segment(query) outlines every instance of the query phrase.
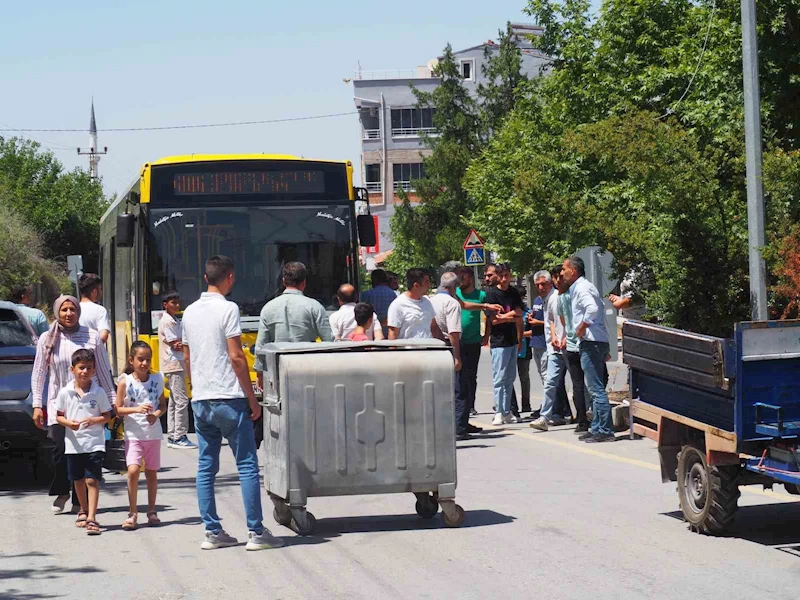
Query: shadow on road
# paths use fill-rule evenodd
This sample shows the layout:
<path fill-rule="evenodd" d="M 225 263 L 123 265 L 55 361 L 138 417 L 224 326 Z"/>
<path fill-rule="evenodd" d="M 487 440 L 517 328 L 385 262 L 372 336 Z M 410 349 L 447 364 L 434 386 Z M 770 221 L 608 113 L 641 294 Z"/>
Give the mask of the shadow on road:
<path fill-rule="evenodd" d="M 23 568 L 0 569 L 0 580 L 5 588 L 0 594 L 0 600 L 20 600 L 63 597 L 59 595 L 23 592 L 15 588 L 7 587 L 12 580 L 21 580 L 27 582 L 39 580 L 51 580 L 63 577 L 70 577 L 91 574 L 102 573 L 106 570 L 93 566 L 68 568 L 50 565 L 34 566 L 29 564 Z M 0 555 L 4 559 L 29 559 L 50 557 L 50 554 L 39 552 L 32 552 L 23 554 L 9 555 Z"/>
<path fill-rule="evenodd" d="M 316 530 L 314 535 L 320 537 L 335 537 L 339 535 L 351 533 L 388 532 L 444 529 L 444 527 L 438 517 L 429 520 L 423 519 L 414 514 L 381 515 L 329 518 L 317 518 Z M 493 511 L 480 509 L 481 510 L 467 510 L 465 521 L 461 528 L 465 529 L 511 523 L 516 518 Z"/>
<path fill-rule="evenodd" d="M 718 537 L 742 539 L 767 546 L 773 546 L 780 550 L 800 556 L 800 502 L 786 502 L 778 504 L 768 504 L 740 507 L 736 514 L 734 522 L 724 534 Z M 681 511 L 662 513 L 677 520 L 683 521 L 683 515 Z"/>

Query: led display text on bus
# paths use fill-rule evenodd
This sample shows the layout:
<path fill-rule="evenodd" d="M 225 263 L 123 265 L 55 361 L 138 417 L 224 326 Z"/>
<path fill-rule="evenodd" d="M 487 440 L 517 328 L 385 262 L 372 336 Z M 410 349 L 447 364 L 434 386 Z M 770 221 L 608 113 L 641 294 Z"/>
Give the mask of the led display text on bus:
<path fill-rule="evenodd" d="M 316 194 L 325 192 L 325 179 L 324 172 L 320 170 L 290 170 L 286 171 L 246 171 L 224 172 L 180 173 L 173 175 L 173 195 L 219 195 L 242 194 Z"/>

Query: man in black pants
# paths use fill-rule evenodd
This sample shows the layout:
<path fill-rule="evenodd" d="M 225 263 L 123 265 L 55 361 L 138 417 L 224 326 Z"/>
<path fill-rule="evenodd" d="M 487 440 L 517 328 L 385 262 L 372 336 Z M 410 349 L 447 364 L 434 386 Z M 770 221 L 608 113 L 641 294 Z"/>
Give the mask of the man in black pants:
<path fill-rule="evenodd" d="M 586 416 L 587 410 L 584 374 L 581 365 L 579 349 L 579 341 L 573 324 L 571 298 L 569 291 L 569 285 L 565 278 L 559 278 L 558 315 L 564 327 L 565 335 L 561 345 L 566 348 L 566 356 L 567 368 L 573 385 L 573 400 L 577 414 L 577 426 L 574 433 L 583 433 L 588 432 L 590 423 Z"/>

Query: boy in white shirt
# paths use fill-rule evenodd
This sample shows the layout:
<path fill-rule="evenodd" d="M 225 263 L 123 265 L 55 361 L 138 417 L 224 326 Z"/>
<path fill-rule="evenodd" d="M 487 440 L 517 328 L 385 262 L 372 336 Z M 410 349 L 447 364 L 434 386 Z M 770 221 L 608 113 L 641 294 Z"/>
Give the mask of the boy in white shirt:
<path fill-rule="evenodd" d="M 81 326 L 85 326 L 98 332 L 103 343 L 107 343 L 110 332 L 110 325 L 107 310 L 99 303 L 102 299 L 103 294 L 102 281 L 98 275 L 91 273 L 85 273 L 79 278 L 78 286 L 81 298 L 80 299 L 81 304 L 79 322 Z"/>
<path fill-rule="evenodd" d="M 105 438 L 103 428 L 110 418 L 112 408 L 106 392 L 92 381 L 95 371 L 95 357 L 93 351 L 86 349 L 80 349 L 73 353 L 71 370 L 75 379 L 61 389 L 56 399 L 57 422 L 65 428 L 65 454 L 67 461 L 68 478 L 74 483 L 80 506 L 76 526 L 85 527 L 88 535 L 98 535 L 102 532 L 95 518 L 99 499 L 99 481 L 102 475 L 102 467 L 105 451 Z"/>

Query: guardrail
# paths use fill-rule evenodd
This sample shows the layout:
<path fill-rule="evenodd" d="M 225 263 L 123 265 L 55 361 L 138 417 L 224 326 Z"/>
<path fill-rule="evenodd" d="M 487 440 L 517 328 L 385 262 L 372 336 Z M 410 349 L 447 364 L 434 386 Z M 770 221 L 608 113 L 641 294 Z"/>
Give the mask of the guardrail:
<path fill-rule="evenodd" d="M 421 128 L 392 128 L 391 131 L 392 137 L 418 137 L 422 135 L 438 135 L 440 131 L 436 128 L 430 127 L 425 127 Z"/>
<path fill-rule="evenodd" d="M 381 182 L 366 182 L 365 186 L 369 193 L 370 192 L 381 192 L 382 190 L 382 186 Z"/>
<path fill-rule="evenodd" d="M 381 133 L 380 129 L 364 129 L 363 132 L 362 139 L 366 140 L 370 140 L 381 139 Z"/>
<path fill-rule="evenodd" d="M 409 181 L 395 181 L 393 185 L 394 187 L 394 191 L 398 191 L 400 189 L 407 192 L 414 191 L 413 182 Z"/>
<path fill-rule="evenodd" d="M 354 74 L 354 80 L 375 80 L 398 79 L 428 79 L 433 78 L 433 74 L 431 70 L 426 67 L 418 67 L 414 69 L 388 70 L 366 71 L 356 71 Z"/>

